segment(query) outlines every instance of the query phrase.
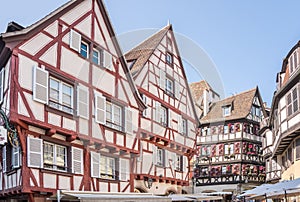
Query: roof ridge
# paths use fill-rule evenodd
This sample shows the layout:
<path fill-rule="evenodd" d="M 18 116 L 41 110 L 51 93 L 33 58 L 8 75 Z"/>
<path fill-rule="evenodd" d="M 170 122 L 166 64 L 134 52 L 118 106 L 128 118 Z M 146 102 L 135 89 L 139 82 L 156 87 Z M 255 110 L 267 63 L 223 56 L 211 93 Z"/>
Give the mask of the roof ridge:
<path fill-rule="evenodd" d="M 153 34 L 148 37 L 142 41 L 130 50 L 125 53 L 125 55 L 130 53 L 131 52 L 141 50 L 145 48 L 137 48 L 141 46 L 148 41 L 156 36 L 161 32 L 163 31 L 167 32 L 172 26 L 170 23 L 170 25 L 166 25 L 166 26 L 160 29 L 159 29 Z M 164 33 L 161 38 L 163 38 L 163 36 L 167 33 Z M 156 47 L 158 45 L 161 40 L 157 43 Z"/>
<path fill-rule="evenodd" d="M 257 89 L 257 87 L 253 88 L 250 88 L 252 89 L 246 90 L 241 92 L 230 96 L 216 102 L 220 102 L 225 100 L 228 99 L 242 95 L 246 93 L 248 93 Z"/>

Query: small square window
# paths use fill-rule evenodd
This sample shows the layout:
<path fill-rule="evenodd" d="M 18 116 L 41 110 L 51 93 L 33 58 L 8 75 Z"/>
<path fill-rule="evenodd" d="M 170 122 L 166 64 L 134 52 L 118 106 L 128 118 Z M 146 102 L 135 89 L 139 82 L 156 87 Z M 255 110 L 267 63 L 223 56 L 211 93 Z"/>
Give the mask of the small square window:
<path fill-rule="evenodd" d="M 223 116 L 230 116 L 231 114 L 231 106 L 229 105 L 227 106 L 222 107 L 223 111 Z"/>

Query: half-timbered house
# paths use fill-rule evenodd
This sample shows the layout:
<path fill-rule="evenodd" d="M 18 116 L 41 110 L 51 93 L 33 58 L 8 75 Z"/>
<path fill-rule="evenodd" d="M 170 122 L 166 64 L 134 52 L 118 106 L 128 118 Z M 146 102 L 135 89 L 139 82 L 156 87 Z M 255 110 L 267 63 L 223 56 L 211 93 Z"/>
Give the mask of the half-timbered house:
<path fill-rule="evenodd" d="M 0 101 L 4 119 L 8 116 L 9 128 L 7 133 L 9 141 L 1 147 L 2 153 L 2 163 L 0 177 L 0 198 L 33 201 L 43 201 L 58 190 L 76 190 L 110 192 L 134 192 L 133 182 L 137 177 L 131 174 L 136 171 L 137 157 L 140 151 L 140 145 L 136 135 L 140 127 L 139 114 L 145 107 L 135 86 L 133 80 L 120 49 L 106 11 L 101 0 L 72 0 L 37 22 L 25 28 L 15 23 L 10 23 L 5 34 L 1 34 L 0 43 L 0 62 L 1 72 Z M 181 152 L 190 152 L 193 145 L 192 139 L 185 137 L 187 144 L 176 144 L 172 149 L 179 147 Z M 184 183 L 188 179 L 185 172 L 172 173 L 180 176 L 179 181 L 170 181 L 170 183 Z M 164 136 L 160 141 L 151 139 L 158 144 L 171 142 Z M 155 171 L 158 177 L 161 171 Z M 157 154 L 161 151 L 157 149 Z"/>
<path fill-rule="evenodd" d="M 206 116 L 200 119 L 200 136 L 197 145 L 197 152 L 194 171 L 195 192 L 207 192 L 232 193 L 237 194 L 246 189 L 264 182 L 265 178 L 265 167 L 261 152 L 262 145 L 261 138 L 258 133 L 261 120 L 266 116 L 263 103 L 258 88 L 256 88 L 243 92 L 213 103 L 210 108 Z"/>
<path fill-rule="evenodd" d="M 140 142 L 140 157 L 136 165 L 135 182 L 136 189 L 141 192 L 149 192 L 157 194 L 186 193 L 189 185 L 189 162 L 193 156 L 193 152 L 196 142 L 196 133 L 197 123 L 196 115 L 191 95 L 173 31 L 172 25 L 168 25 L 141 43 L 126 54 L 125 56 L 138 89 L 147 108 L 141 115 L 141 126 L 139 130 Z"/>
<path fill-rule="evenodd" d="M 277 75 L 276 81 L 277 87 L 273 97 L 270 116 L 266 118 L 262 124 L 262 128 L 261 132 L 264 137 L 264 150 L 263 150 L 266 161 L 266 181 L 269 183 L 277 182 L 281 180 L 292 180 L 300 177 L 300 173 L 299 169 L 300 165 L 300 137 L 299 139 L 300 131 L 300 70 L 299 66 L 300 62 L 300 42 L 298 42 L 289 52 L 283 61 L 281 70 Z"/>
<path fill-rule="evenodd" d="M 198 118 L 199 119 L 200 119 L 204 116 L 206 116 L 209 111 L 210 108 L 213 103 L 220 100 L 220 97 L 218 93 L 214 91 L 207 81 L 203 80 L 200 80 L 202 81 L 190 83 L 190 87 L 193 98 L 196 111 Z"/>

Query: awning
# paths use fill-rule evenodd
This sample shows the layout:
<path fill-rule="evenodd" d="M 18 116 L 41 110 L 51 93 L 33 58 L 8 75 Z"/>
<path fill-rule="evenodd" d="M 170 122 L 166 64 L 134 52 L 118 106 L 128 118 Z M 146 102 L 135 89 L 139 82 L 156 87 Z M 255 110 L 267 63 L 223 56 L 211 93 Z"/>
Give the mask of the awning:
<path fill-rule="evenodd" d="M 240 195 L 240 197 L 249 197 L 253 199 L 266 198 L 286 197 L 291 196 L 300 195 L 300 178 L 298 178 L 294 180 L 282 181 L 275 184 L 264 184 L 257 187 L 251 190 L 246 191 L 245 193 Z"/>
<path fill-rule="evenodd" d="M 139 202 L 144 202 L 148 200 L 152 201 L 165 202 L 172 202 L 171 198 L 164 196 L 157 196 L 152 194 L 146 193 L 135 193 L 105 192 L 100 192 L 78 191 L 66 191 L 62 190 L 59 194 L 50 198 L 50 200 L 56 200 L 59 196 L 60 200 L 71 200 L 83 202 L 95 202 L 101 200 L 109 201 L 114 202 L 132 201 Z"/>

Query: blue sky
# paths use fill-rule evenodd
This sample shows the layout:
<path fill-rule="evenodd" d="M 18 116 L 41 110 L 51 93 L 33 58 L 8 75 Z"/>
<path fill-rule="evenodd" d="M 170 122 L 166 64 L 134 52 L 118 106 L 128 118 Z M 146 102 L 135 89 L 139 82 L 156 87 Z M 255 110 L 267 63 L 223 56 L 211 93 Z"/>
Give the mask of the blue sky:
<path fill-rule="evenodd" d="M 299 13 L 300 1 L 294 0 L 287 1 L 271 0 L 247 0 L 243 1 L 233 0 L 191 0 L 187 1 L 171 0 L 104 0 L 116 33 L 121 35 L 135 30 L 152 29 L 159 29 L 165 26 L 170 19 L 174 31 L 190 39 L 207 53 L 216 67 L 222 79 L 226 97 L 258 86 L 264 100 L 270 105 L 275 86 L 276 73 L 280 71 L 283 59 L 291 48 L 300 40 L 300 32 Z M 2 2 L 2 10 L 0 14 L 0 32 L 4 32 L 8 22 L 15 21 L 24 26 L 30 25 L 67 1 L 63 0 L 40 1 L 36 0 L 18 1 L 13 0 Z M 201 79 L 200 75 L 188 70 L 187 75 L 190 83 Z"/>

